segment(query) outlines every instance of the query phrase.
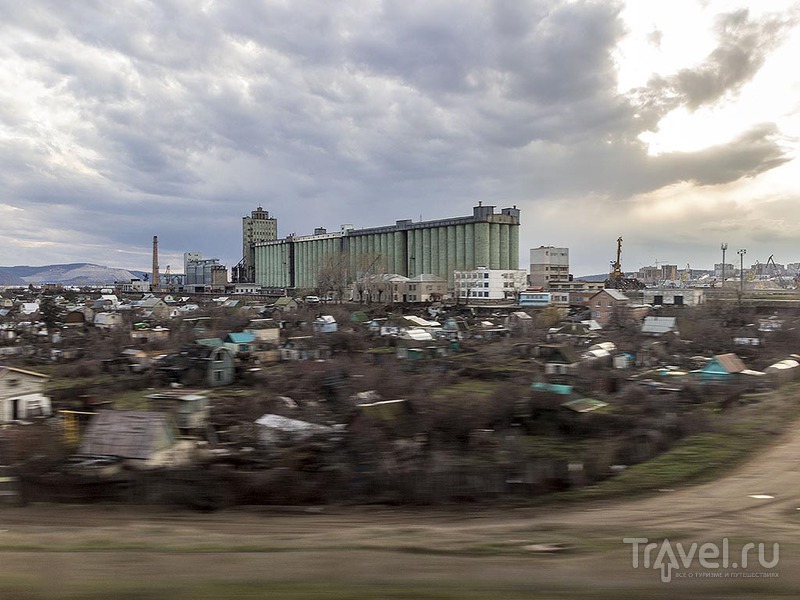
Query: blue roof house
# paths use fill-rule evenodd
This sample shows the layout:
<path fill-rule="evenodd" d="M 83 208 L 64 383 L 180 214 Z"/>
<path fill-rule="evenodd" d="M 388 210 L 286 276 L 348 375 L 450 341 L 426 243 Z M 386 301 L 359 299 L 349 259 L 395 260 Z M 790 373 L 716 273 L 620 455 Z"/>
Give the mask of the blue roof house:
<path fill-rule="evenodd" d="M 251 352 L 255 350 L 255 335 L 248 333 L 229 333 L 224 339 L 224 346 L 230 350 L 235 355 L 241 353 Z"/>
<path fill-rule="evenodd" d="M 698 372 L 700 379 L 704 382 L 729 383 L 733 382 L 736 376 L 748 370 L 737 354 L 730 353 L 715 356 Z"/>

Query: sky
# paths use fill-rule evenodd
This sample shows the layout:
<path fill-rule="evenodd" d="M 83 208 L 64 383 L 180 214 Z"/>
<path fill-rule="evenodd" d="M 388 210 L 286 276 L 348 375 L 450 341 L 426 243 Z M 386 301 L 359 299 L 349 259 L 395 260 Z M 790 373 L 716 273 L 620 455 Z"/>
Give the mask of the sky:
<path fill-rule="evenodd" d="M 568 246 L 574 275 L 606 273 L 623 236 L 622 269 L 665 263 L 702 269 L 721 261 L 721 243 L 728 243 L 727 262 L 738 262 L 737 249 L 746 249 L 745 263 L 800 261 L 800 170 L 797 165 L 800 128 L 800 8 L 795 1 L 635 0 L 626 1 L 538 0 L 347 0 L 227 0 L 39 0 L 0 3 L 0 260 L 3 266 L 85 262 L 149 271 L 153 234 L 159 237 L 160 267 L 182 272 L 182 252 L 197 251 L 233 267 L 241 258 L 241 218 L 260 205 L 278 219 L 279 237 L 349 223 L 357 228 L 468 215 L 477 203 L 521 208 L 520 267 L 528 269 L 528 250 L 542 245 Z"/>

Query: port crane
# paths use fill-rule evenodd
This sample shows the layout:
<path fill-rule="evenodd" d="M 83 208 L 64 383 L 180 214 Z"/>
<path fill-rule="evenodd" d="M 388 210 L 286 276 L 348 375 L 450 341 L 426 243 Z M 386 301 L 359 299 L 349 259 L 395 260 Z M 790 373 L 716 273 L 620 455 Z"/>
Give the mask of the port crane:
<path fill-rule="evenodd" d="M 604 283 L 606 288 L 622 290 L 635 290 L 645 288 L 644 284 L 637 279 L 625 277 L 621 267 L 621 258 L 623 237 L 619 236 L 617 240 L 616 260 L 611 262 L 611 267 L 608 279 Z"/>

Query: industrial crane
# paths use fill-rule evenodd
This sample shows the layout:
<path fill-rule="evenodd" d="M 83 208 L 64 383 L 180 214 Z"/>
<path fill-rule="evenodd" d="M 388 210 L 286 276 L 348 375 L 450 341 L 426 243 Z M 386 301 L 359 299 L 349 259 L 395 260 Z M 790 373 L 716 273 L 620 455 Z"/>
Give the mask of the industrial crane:
<path fill-rule="evenodd" d="M 616 260 L 611 262 L 611 270 L 608 278 L 604 284 L 606 288 L 624 290 L 644 289 L 645 285 L 637 279 L 625 277 L 621 267 L 621 255 L 623 238 L 618 236 L 617 243 Z"/>
<path fill-rule="evenodd" d="M 792 287 L 792 284 L 784 280 L 780 272 L 780 270 L 777 266 L 774 260 L 774 255 L 770 255 L 767 261 L 766 266 L 767 270 L 772 264 L 772 269 L 771 274 L 776 277 L 778 281 L 778 285 L 782 288 L 788 288 Z"/>

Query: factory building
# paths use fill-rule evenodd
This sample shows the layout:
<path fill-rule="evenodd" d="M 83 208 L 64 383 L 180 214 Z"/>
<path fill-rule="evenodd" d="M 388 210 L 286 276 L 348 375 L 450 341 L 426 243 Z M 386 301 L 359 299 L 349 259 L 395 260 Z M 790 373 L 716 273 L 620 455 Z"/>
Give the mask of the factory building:
<path fill-rule="evenodd" d="M 187 287 L 192 287 L 209 286 L 213 288 L 224 287 L 227 283 L 227 267 L 221 264 L 218 258 L 203 259 L 201 253 L 197 252 L 188 252 L 184 254 L 184 267 L 185 271 L 184 284 Z"/>
<path fill-rule="evenodd" d="M 190 263 L 202 260 L 202 253 L 198 252 L 186 252 L 183 254 L 184 270 L 184 274 L 187 279 L 190 267 Z"/>
<path fill-rule="evenodd" d="M 360 277 L 386 273 L 391 273 L 413 278 L 423 274 L 432 274 L 447 280 L 449 288 L 453 287 L 455 271 L 468 271 L 482 267 L 505 270 L 518 269 L 520 212 L 516 207 L 503 209 L 497 214 L 494 206 L 483 206 L 480 202 L 471 216 L 419 222 L 400 220 L 390 226 L 355 230 L 351 225 L 343 225 L 338 232 L 329 232 L 320 227 L 310 236 L 290 236 L 281 240 L 256 242 L 254 246 L 255 282 L 267 287 L 296 288 L 316 288 L 321 276 L 329 278 L 333 275 L 349 283 Z"/>

